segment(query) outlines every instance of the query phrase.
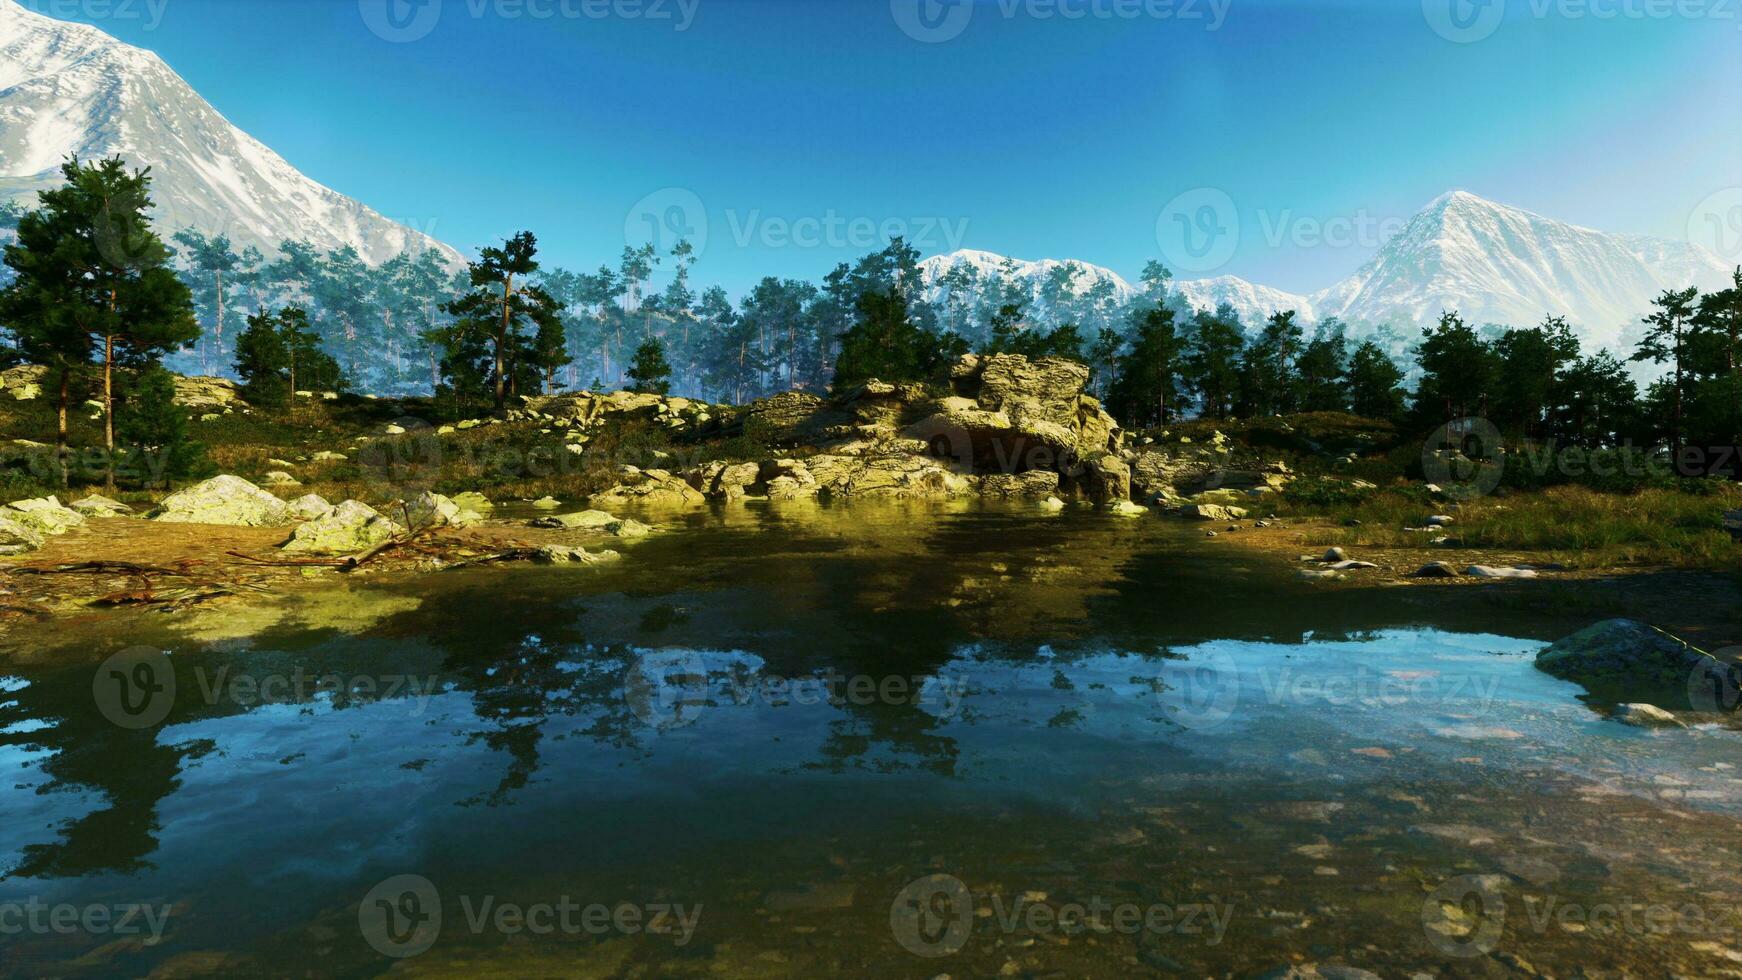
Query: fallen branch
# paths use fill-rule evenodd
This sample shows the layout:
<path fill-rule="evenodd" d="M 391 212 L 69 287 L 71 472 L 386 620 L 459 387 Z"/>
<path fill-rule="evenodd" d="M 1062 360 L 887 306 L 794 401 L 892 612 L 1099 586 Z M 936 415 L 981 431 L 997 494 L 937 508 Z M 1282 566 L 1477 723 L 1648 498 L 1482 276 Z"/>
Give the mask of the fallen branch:
<path fill-rule="evenodd" d="M 84 573 L 99 574 L 106 573 L 140 575 L 166 575 L 187 578 L 195 577 L 185 570 L 162 566 L 144 565 L 120 561 L 91 561 L 59 566 L 21 566 L 9 570 L 15 573 L 39 575 Z"/>

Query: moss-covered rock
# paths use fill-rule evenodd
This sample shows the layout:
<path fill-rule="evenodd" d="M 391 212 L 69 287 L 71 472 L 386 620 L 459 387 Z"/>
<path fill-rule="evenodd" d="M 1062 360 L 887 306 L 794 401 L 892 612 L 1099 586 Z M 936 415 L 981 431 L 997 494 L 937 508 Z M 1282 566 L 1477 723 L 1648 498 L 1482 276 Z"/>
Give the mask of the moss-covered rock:
<path fill-rule="evenodd" d="M 241 478 L 229 475 L 215 477 L 165 498 L 150 517 L 162 522 L 264 527 L 288 525 L 292 520 L 291 510 L 284 501 Z"/>
<path fill-rule="evenodd" d="M 1583 685 L 1596 699 L 1612 703 L 1643 703 L 1673 710 L 1734 710 L 1735 699 L 1726 693 L 1734 691 L 1737 666 L 1724 662 L 1682 640 L 1646 624 L 1628 619 L 1613 619 L 1595 624 L 1559 641 L 1537 654 L 1536 667 L 1551 675 Z"/>

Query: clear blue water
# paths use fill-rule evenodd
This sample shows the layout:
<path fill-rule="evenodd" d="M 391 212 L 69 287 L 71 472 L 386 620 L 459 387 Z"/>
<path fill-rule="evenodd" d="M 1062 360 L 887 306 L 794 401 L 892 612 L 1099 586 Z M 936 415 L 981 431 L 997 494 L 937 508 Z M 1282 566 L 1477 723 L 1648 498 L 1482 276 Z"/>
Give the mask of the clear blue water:
<path fill-rule="evenodd" d="M 1482 976 L 1588 967 L 1641 975 L 1718 975 L 1741 944 L 1735 840 L 1742 809 L 1742 733 L 1716 728 L 1654 734 L 1603 720 L 1570 685 L 1535 671 L 1531 657 L 1564 622 L 1496 615 L 1491 605 L 1421 600 L 1412 590 L 1326 590 L 1173 529 L 1076 513 L 1051 521 L 1007 512 L 866 510 L 702 514 L 633 549 L 617 567 L 487 569 L 311 590 L 268 610 L 113 617 L 10 637 L 1 691 L 0 962 L 8 975 L 304 975 L 703 976 L 1256 975 L 1292 963 L 1346 964 L 1389 976 Z M 96 689 L 117 650 L 161 651 L 175 681 L 161 723 L 127 729 Z M 1598 931 L 1541 910 L 1692 906 L 1707 918 Z M 579 910 L 541 934 L 490 916 L 504 906 Z M 135 929 L 49 922 L 55 908 L 70 916 L 133 914 Z M 1104 918 L 1065 927 L 1056 916 L 1106 906 Z"/>

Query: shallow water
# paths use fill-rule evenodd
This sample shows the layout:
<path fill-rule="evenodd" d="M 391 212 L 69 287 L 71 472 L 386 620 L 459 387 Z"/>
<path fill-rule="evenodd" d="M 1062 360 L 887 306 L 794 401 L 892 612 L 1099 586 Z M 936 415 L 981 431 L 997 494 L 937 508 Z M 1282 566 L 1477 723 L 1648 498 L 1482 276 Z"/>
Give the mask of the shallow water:
<path fill-rule="evenodd" d="M 6 637 L 0 709 L 0 758 L 11 778 L 0 804 L 0 961 L 9 975 L 304 975 L 707 976 L 1254 975 L 1295 962 L 1354 965 L 1383 975 L 1693 975 L 1742 970 L 1740 734 L 1730 730 L 1648 733 L 1609 722 L 1530 664 L 1535 650 L 1574 625 L 1411 589 L 1325 589 L 1176 527 L 1073 512 L 756 507 L 685 517 L 611 567 L 493 569 L 344 584 L 259 609 L 109 616 Z"/>

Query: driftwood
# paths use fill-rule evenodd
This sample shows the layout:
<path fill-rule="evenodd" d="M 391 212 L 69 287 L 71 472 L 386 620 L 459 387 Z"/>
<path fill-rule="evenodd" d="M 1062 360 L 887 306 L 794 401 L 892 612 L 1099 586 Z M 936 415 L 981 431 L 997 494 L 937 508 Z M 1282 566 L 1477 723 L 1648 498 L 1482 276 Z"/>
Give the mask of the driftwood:
<path fill-rule="evenodd" d="M 358 554 L 335 558 L 265 558 L 234 550 L 226 551 L 227 555 L 245 560 L 259 565 L 273 567 L 329 567 L 344 571 L 351 571 L 364 565 L 395 549 L 407 547 L 436 556 L 440 554 L 422 546 L 418 541 L 429 534 L 434 528 L 423 528 L 404 536 L 392 538 Z"/>
<path fill-rule="evenodd" d="M 162 566 L 146 565 L 120 561 L 91 561 L 57 566 L 22 566 L 10 569 L 12 573 L 38 575 L 85 573 L 96 574 L 123 574 L 143 576 L 164 575 L 190 578 L 194 577 L 188 570 Z"/>

